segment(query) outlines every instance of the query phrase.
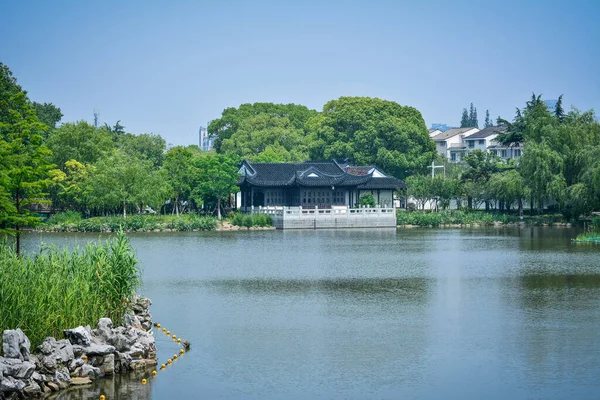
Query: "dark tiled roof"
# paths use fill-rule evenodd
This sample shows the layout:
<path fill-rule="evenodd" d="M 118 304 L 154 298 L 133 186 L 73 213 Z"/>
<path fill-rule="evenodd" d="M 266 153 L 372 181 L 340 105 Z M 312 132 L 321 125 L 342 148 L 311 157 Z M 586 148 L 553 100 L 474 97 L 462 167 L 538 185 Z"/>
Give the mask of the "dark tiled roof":
<path fill-rule="evenodd" d="M 478 139 L 486 138 L 490 136 L 495 134 L 499 134 L 503 133 L 506 129 L 506 127 L 504 126 L 490 126 L 492 127 L 485 128 L 471 135 L 464 139 L 465 140 Z"/>
<path fill-rule="evenodd" d="M 395 178 L 378 178 L 367 172 L 374 167 L 356 167 L 357 174 L 346 172 L 336 161 L 322 161 L 298 163 L 251 163 L 246 160 L 242 164 L 249 173 L 238 178 L 238 186 L 246 183 L 253 186 L 270 187 L 295 186 L 318 187 L 324 186 L 357 187 L 364 189 L 393 189 L 404 186 L 403 182 Z M 368 169 L 366 174 L 364 169 Z"/>
<path fill-rule="evenodd" d="M 385 189 L 389 189 L 394 188 L 392 189 L 406 188 L 406 184 L 402 181 L 396 178 L 392 177 L 381 177 L 377 178 L 372 178 L 367 182 L 363 184 L 358 186 L 358 189 L 364 190 Z"/>

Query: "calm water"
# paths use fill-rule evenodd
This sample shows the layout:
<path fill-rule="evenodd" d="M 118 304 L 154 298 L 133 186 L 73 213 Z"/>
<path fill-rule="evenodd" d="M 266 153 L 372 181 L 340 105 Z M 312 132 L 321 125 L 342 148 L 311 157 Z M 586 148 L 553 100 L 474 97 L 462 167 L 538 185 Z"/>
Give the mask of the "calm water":
<path fill-rule="evenodd" d="M 600 246 L 570 244 L 576 232 L 569 229 L 538 228 L 443 230 L 439 229 L 399 230 L 290 231 L 132 234 L 132 239 L 144 269 L 144 294 L 153 299 L 152 316 L 174 333 L 191 341 L 194 349 L 145 386 L 139 385 L 139 378 L 107 380 L 95 390 L 65 395 L 60 398 L 97 398 L 101 390 L 114 398 L 148 399 L 195 398 L 224 399 L 480 399 L 598 399 L 600 395 Z M 31 250 L 42 241 L 71 245 L 97 239 L 98 235 L 29 234 L 25 243 Z M 158 338 L 159 360 L 164 363 L 179 347 L 161 333 Z"/>

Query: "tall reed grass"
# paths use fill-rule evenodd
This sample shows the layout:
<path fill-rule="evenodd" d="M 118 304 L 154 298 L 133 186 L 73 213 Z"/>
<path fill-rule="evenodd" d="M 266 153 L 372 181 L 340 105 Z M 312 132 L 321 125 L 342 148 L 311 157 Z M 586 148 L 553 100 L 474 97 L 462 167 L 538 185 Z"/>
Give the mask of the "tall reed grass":
<path fill-rule="evenodd" d="M 136 290 L 141 283 L 141 275 L 136 258 L 127 236 L 121 231 L 113 238 L 98 244 L 89 244 L 84 248 L 77 248 L 70 252 L 66 249 L 60 249 L 53 247 L 42 247 L 39 254 L 19 258 L 15 253 L 14 248 L 5 240 L 0 243 L 0 330 L 21 328 L 30 339 L 33 346 L 38 346 L 46 336 L 62 337 L 62 330 L 82 325 L 95 325 L 100 317 L 109 317 L 115 322 L 120 322 Z"/>

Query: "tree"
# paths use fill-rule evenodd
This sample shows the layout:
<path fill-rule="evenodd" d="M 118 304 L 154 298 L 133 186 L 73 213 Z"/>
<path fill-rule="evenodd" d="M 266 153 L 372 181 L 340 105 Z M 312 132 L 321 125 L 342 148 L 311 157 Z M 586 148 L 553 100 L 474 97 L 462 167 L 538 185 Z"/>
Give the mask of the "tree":
<path fill-rule="evenodd" d="M 239 177 L 238 170 L 238 165 L 239 159 L 232 155 L 209 153 L 196 158 L 196 166 L 199 171 L 199 185 L 192 190 L 198 200 L 202 199 L 206 202 L 213 198 L 216 200 L 217 219 L 221 220 L 221 210 L 223 200 L 229 197 L 231 193 L 235 193 L 240 190 L 237 185 L 237 181 Z"/>
<path fill-rule="evenodd" d="M 140 212 L 142 207 L 151 201 L 157 203 L 157 199 L 150 199 L 158 194 L 163 195 L 166 191 L 161 179 L 156 178 L 157 171 L 152 169 L 151 163 L 146 160 L 140 160 L 129 156 L 118 150 L 114 150 L 113 152 L 104 156 L 96 163 L 94 171 L 86 182 L 87 203 L 91 206 L 104 211 L 114 210 L 122 207 L 123 217 L 127 217 L 127 206 L 136 206 Z M 163 201 L 169 196 L 165 196 Z"/>
<path fill-rule="evenodd" d="M 26 94 L 17 83 L 8 67 L 0 63 L 0 156 L 0 182 L 2 186 L 0 193 L 0 230 L 5 233 L 14 234 L 16 238 L 16 253 L 20 254 L 20 231 L 22 227 L 34 226 L 39 222 L 39 218 L 33 216 L 27 208 L 30 204 L 42 201 L 49 182 L 48 172 L 52 167 L 49 161 L 50 152 L 43 142 L 42 132 L 47 128 L 44 124 L 40 123 Z"/>
<path fill-rule="evenodd" d="M 485 186 L 493 174 L 500 171 L 501 163 L 499 158 L 488 151 L 474 150 L 466 155 L 463 159 L 468 168 L 463 173 L 461 179 L 463 183 L 469 183 L 467 194 L 468 207 L 472 208 L 473 199 L 484 200 L 486 203 L 486 210 L 489 206 L 485 193 Z"/>
<path fill-rule="evenodd" d="M 170 198 L 174 201 L 175 206 L 173 210 L 178 216 L 181 201 L 187 201 L 190 197 L 193 188 L 198 185 L 199 174 L 196 163 L 200 151 L 198 147 L 188 146 L 189 147 L 176 146 L 167 151 L 163 165 L 165 171 L 165 175 L 170 186 L 171 190 Z"/>
<path fill-rule="evenodd" d="M 288 117 L 282 117 L 269 114 L 259 114 L 242 120 L 238 130 L 227 139 L 223 139 L 220 151 L 224 153 L 232 153 L 240 157 L 265 162 L 297 162 L 306 160 L 308 156 L 307 140 L 303 128 L 295 127 Z"/>
<path fill-rule="evenodd" d="M 117 147 L 130 156 L 143 160 L 149 160 L 152 164 L 156 169 L 162 165 L 166 148 L 166 141 L 161 136 L 154 134 L 142 134 L 136 135 L 129 133 L 123 133 L 118 138 Z"/>
<path fill-rule="evenodd" d="M 407 196 L 414 198 L 417 203 L 417 208 L 422 208 L 423 210 L 425 205 L 431 198 L 431 193 L 429 189 L 429 185 L 431 178 L 426 176 L 420 175 L 414 175 L 406 178 L 407 192 Z"/>
<path fill-rule="evenodd" d="M 460 127 L 462 128 L 469 127 L 470 125 L 469 115 L 466 108 L 463 108 Z"/>
<path fill-rule="evenodd" d="M 211 121 L 207 128 L 208 133 L 216 137 L 214 143 L 216 152 L 223 152 L 221 148 L 223 141 L 232 137 L 243 125 L 245 121 L 260 115 L 268 115 L 274 118 L 287 118 L 292 129 L 303 129 L 305 124 L 309 119 L 317 114 L 316 110 L 311 110 L 304 106 L 292 104 L 255 103 L 253 104 L 243 104 L 236 108 L 228 108 L 223 111 L 221 118 Z"/>
<path fill-rule="evenodd" d="M 562 124 L 565 114 L 564 110 L 562 106 L 562 99 L 563 95 L 561 94 L 559 97 L 555 107 L 554 115 Z"/>
<path fill-rule="evenodd" d="M 59 123 L 63 116 L 60 108 L 55 106 L 51 103 L 42 103 L 33 102 L 32 105 L 34 109 L 39 121 L 47 126 L 51 129 L 55 129 L 57 123 Z"/>
<path fill-rule="evenodd" d="M 562 196 L 560 190 L 563 186 L 564 179 L 562 176 L 563 161 L 560 154 L 552 150 L 548 144 L 544 143 L 526 142 L 520 162 L 520 172 L 529 188 L 530 188 L 531 200 L 532 205 L 536 206 L 540 213 L 543 209 L 545 204 L 549 199 L 552 194 Z"/>
<path fill-rule="evenodd" d="M 93 167 L 81 163 L 74 159 L 72 159 L 66 162 L 63 169 L 53 169 L 50 173 L 52 184 L 50 188 L 50 195 L 54 206 L 83 210 L 85 202 L 84 184 L 92 171 Z"/>
<path fill-rule="evenodd" d="M 492 174 L 487 184 L 488 197 L 497 200 L 509 209 L 512 204 L 516 202 L 518 206 L 519 212 L 523 212 L 523 199 L 527 196 L 527 191 L 523 179 L 517 170 L 513 169 L 506 171 Z"/>
<path fill-rule="evenodd" d="M 485 119 L 484 128 L 489 128 L 487 127 L 493 126 L 493 124 L 490 118 L 490 115 L 489 110 L 486 109 L 486 114 Z"/>
<path fill-rule="evenodd" d="M 473 106 L 473 103 L 471 103 L 471 110 L 469 118 L 470 120 L 470 127 L 478 128 L 479 127 L 478 120 L 477 111 L 476 107 Z"/>
<path fill-rule="evenodd" d="M 74 159 L 84 164 L 94 164 L 98 159 L 111 152 L 115 148 L 113 142 L 112 133 L 104 127 L 97 129 L 92 125 L 84 121 L 80 121 L 73 123 L 64 123 L 58 128 L 51 131 L 46 142 L 48 146 L 53 152 L 53 162 L 61 168 L 64 168 L 66 162 L 72 159 Z"/>
<path fill-rule="evenodd" d="M 434 142 L 430 139 L 423 119 L 419 111 L 409 106 L 402 106 L 394 102 L 365 97 L 342 97 L 337 100 L 332 100 L 325 105 L 322 113 L 307 121 L 306 128 L 310 133 L 310 158 L 314 160 L 323 159 L 347 159 L 352 163 L 374 165 L 401 179 L 418 171 L 424 171 L 427 165 L 431 163 L 436 153 Z"/>

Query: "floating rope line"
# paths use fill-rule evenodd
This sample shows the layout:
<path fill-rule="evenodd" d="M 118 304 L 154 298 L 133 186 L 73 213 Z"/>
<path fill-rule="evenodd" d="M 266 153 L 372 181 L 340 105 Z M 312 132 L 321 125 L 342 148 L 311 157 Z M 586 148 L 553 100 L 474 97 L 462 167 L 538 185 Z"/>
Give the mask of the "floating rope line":
<path fill-rule="evenodd" d="M 179 350 L 179 355 L 174 353 L 173 357 L 168 359 L 166 363 L 161 363 L 159 370 L 162 371 L 173 364 L 173 362 L 177 360 L 182 357 L 185 353 L 191 349 L 191 343 L 187 340 L 183 340 L 174 334 L 171 335 L 171 331 L 167 330 L 166 328 L 162 327 L 160 323 L 153 323 L 154 327 L 157 328 L 157 332 L 162 332 L 168 337 L 182 347 Z M 142 385 L 145 385 L 149 382 L 150 376 L 145 376 L 141 381 Z M 156 378 L 158 375 L 158 370 L 151 370 L 151 378 Z M 100 394 L 99 400 L 106 400 L 106 396 L 104 394 Z M 141 354 L 139 358 L 142 358 Z"/>

